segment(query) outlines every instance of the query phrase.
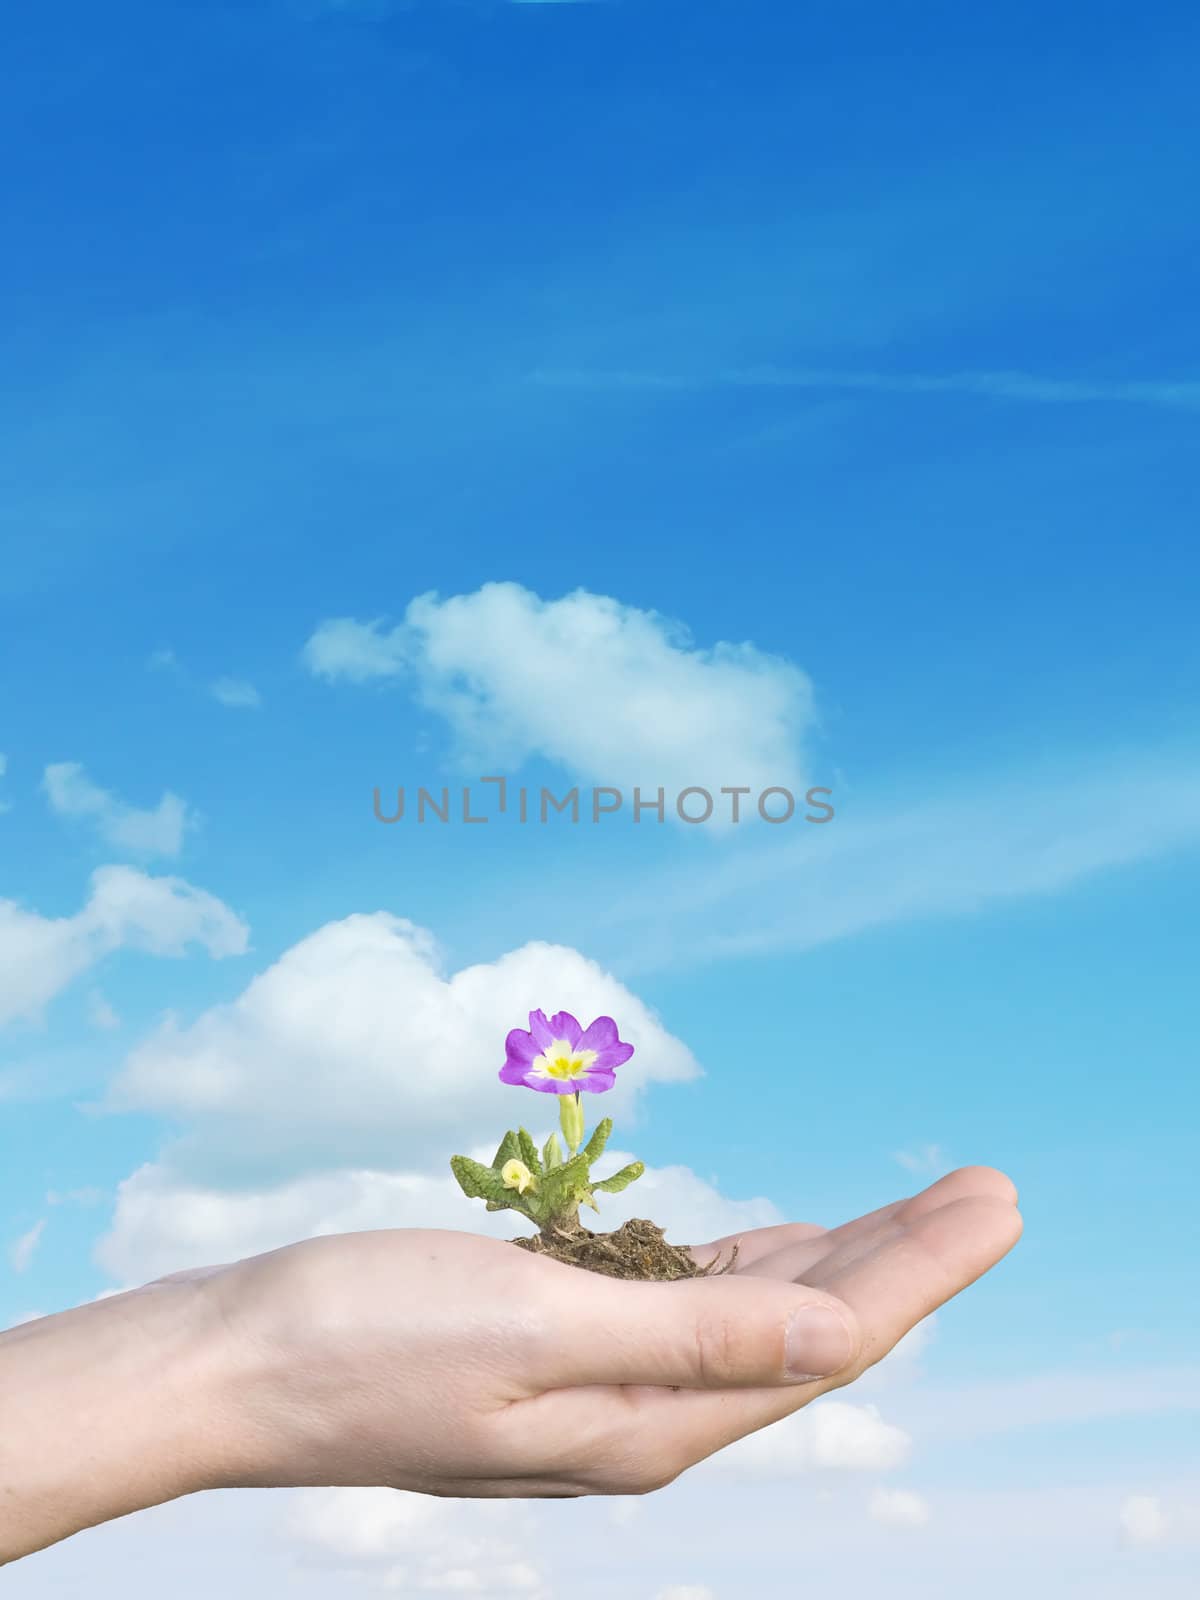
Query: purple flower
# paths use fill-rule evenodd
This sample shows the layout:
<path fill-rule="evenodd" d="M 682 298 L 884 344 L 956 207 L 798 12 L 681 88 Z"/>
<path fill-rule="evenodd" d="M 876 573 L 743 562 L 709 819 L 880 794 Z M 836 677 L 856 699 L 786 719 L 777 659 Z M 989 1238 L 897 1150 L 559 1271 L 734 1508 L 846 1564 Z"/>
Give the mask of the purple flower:
<path fill-rule="evenodd" d="M 573 1015 L 561 1011 L 548 1019 L 542 1009 L 529 1013 L 529 1030 L 513 1029 L 506 1038 L 506 1061 L 499 1074 L 501 1081 L 559 1095 L 572 1094 L 578 1091 L 605 1092 L 615 1085 L 615 1068 L 633 1056 L 633 1047 L 619 1039 L 617 1025 L 611 1017 L 600 1016 L 584 1030 Z"/>

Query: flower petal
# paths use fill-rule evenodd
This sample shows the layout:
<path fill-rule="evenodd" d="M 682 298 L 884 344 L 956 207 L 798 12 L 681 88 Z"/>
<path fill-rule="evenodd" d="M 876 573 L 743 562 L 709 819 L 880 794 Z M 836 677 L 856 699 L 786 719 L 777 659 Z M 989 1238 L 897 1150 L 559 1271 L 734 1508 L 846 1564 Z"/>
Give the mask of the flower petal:
<path fill-rule="evenodd" d="M 500 1081 L 508 1084 L 534 1086 L 529 1077 L 530 1065 L 517 1059 L 508 1059 L 498 1073 Z"/>
<path fill-rule="evenodd" d="M 596 1058 L 591 1064 L 592 1069 L 611 1070 L 629 1060 L 634 1052 L 633 1047 L 626 1043 L 618 1042 L 608 1049 L 597 1052 Z"/>
<path fill-rule="evenodd" d="M 528 1064 L 534 1060 L 541 1050 L 532 1033 L 519 1029 L 512 1029 L 507 1036 L 505 1043 L 506 1058 L 508 1062 L 517 1061 Z"/>
<path fill-rule="evenodd" d="M 548 1048 L 553 1041 L 555 1036 L 543 1010 L 539 1009 L 529 1012 L 529 1021 L 530 1033 L 538 1048 L 539 1052 Z"/>
<path fill-rule="evenodd" d="M 549 1025 L 555 1039 L 565 1040 L 574 1050 L 578 1047 L 583 1031 L 577 1019 L 571 1014 L 564 1011 L 558 1013 L 549 1020 Z"/>
<path fill-rule="evenodd" d="M 594 1064 L 586 1074 L 574 1080 L 572 1087 L 584 1092 L 605 1092 L 615 1087 L 615 1074 L 611 1068 L 604 1069 Z"/>
<path fill-rule="evenodd" d="M 602 1016 L 595 1019 L 581 1036 L 579 1043 L 579 1049 L 590 1049 L 596 1051 L 596 1060 L 591 1064 L 593 1069 L 603 1068 L 611 1069 L 630 1059 L 634 1052 L 634 1047 L 620 1040 L 617 1025 L 611 1017 Z"/>
<path fill-rule="evenodd" d="M 598 1051 L 618 1042 L 618 1028 L 614 1019 L 608 1016 L 599 1016 L 591 1023 L 581 1036 L 579 1042 L 580 1048 L 589 1048 Z"/>

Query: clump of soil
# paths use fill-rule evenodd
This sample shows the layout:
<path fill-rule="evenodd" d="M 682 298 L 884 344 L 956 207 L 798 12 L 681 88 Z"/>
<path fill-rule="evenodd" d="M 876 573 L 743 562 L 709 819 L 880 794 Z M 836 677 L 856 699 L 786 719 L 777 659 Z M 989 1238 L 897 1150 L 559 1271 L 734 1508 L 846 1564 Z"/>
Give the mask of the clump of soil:
<path fill-rule="evenodd" d="M 665 1281 L 719 1275 L 730 1270 L 736 1261 L 738 1250 L 736 1242 L 727 1261 L 722 1263 L 719 1256 L 706 1267 L 699 1266 L 684 1247 L 673 1245 L 665 1241 L 663 1229 L 644 1219 L 630 1219 L 614 1232 L 597 1234 L 583 1227 L 570 1233 L 539 1234 L 514 1238 L 511 1242 L 534 1253 L 547 1255 L 562 1262 L 620 1279 Z"/>

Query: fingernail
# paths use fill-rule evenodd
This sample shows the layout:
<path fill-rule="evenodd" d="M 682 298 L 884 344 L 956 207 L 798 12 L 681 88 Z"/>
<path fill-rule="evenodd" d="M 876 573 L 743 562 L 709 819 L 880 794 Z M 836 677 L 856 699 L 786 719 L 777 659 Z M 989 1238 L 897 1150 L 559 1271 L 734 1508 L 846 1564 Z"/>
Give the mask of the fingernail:
<path fill-rule="evenodd" d="M 793 1381 L 811 1381 L 837 1373 L 850 1362 L 854 1351 L 854 1343 L 849 1327 L 836 1310 L 820 1303 L 798 1309 L 787 1323 L 785 1354 L 787 1376 Z"/>

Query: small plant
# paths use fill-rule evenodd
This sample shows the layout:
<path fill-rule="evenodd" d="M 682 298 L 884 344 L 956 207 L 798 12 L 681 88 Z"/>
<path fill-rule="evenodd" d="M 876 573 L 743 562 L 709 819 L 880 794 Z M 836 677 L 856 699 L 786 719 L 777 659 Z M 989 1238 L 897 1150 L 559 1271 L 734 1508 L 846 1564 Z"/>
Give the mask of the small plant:
<path fill-rule="evenodd" d="M 615 1085 L 615 1071 L 634 1054 L 633 1046 L 621 1040 L 615 1020 L 601 1015 L 584 1029 L 571 1013 L 559 1012 L 549 1018 L 541 1009 L 529 1012 L 529 1029 L 513 1029 L 506 1038 L 506 1060 L 498 1075 L 502 1082 L 557 1096 L 562 1139 L 553 1131 L 540 1147 L 524 1126 L 505 1132 L 490 1166 L 458 1154 L 450 1159 L 453 1173 L 467 1197 L 484 1200 L 489 1211 L 515 1210 L 534 1222 L 539 1233 L 510 1241 L 522 1248 L 591 1270 L 622 1278 L 674 1279 L 701 1276 L 731 1268 L 737 1252 L 720 1268 L 715 1260 L 701 1268 L 687 1248 L 666 1243 L 661 1227 L 643 1219 L 632 1219 L 610 1234 L 595 1234 L 580 1221 L 581 1205 L 599 1213 L 596 1193 L 620 1193 L 645 1173 L 644 1163 L 635 1160 L 607 1179 L 593 1179 L 592 1166 L 604 1152 L 613 1127 L 611 1118 L 601 1119 L 585 1143 L 584 1093 L 604 1093 Z"/>
<path fill-rule="evenodd" d="M 606 1092 L 615 1085 L 615 1070 L 633 1055 L 633 1047 L 619 1038 L 617 1025 L 611 1017 L 601 1016 L 584 1029 L 572 1014 L 561 1011 L 549 1019 L 541 1009 L 529 1013 L 529 1030 L 513 1029 L 506 1038 L 506 1061 L 499 1074 L 501 1081 L 558 1096 L 560 1124 L 566 1149 L 552 1132 L 540 1148 L 525 1127 L 506 1132 L 489 1167 L 464 1156 L 451 1157 L 451 1167 L 463 1191 L 471 1198 L 484 1198 L 488 1210 L 513 1209 L 531 1219 L 545 1236 L 563 1238 L 580 1233 L 580 1205 L 598 1211 L 595 1192 L 620 1193 L 645 1172 L 643 1162 L 635 1161 L 604 1181 L 591 1178 L 591 1166 L 602 1155 L 612 1131 L 612 1118 L 603 1118 L 584 1145 L 585 1121 L 581 1094 Z"/>

